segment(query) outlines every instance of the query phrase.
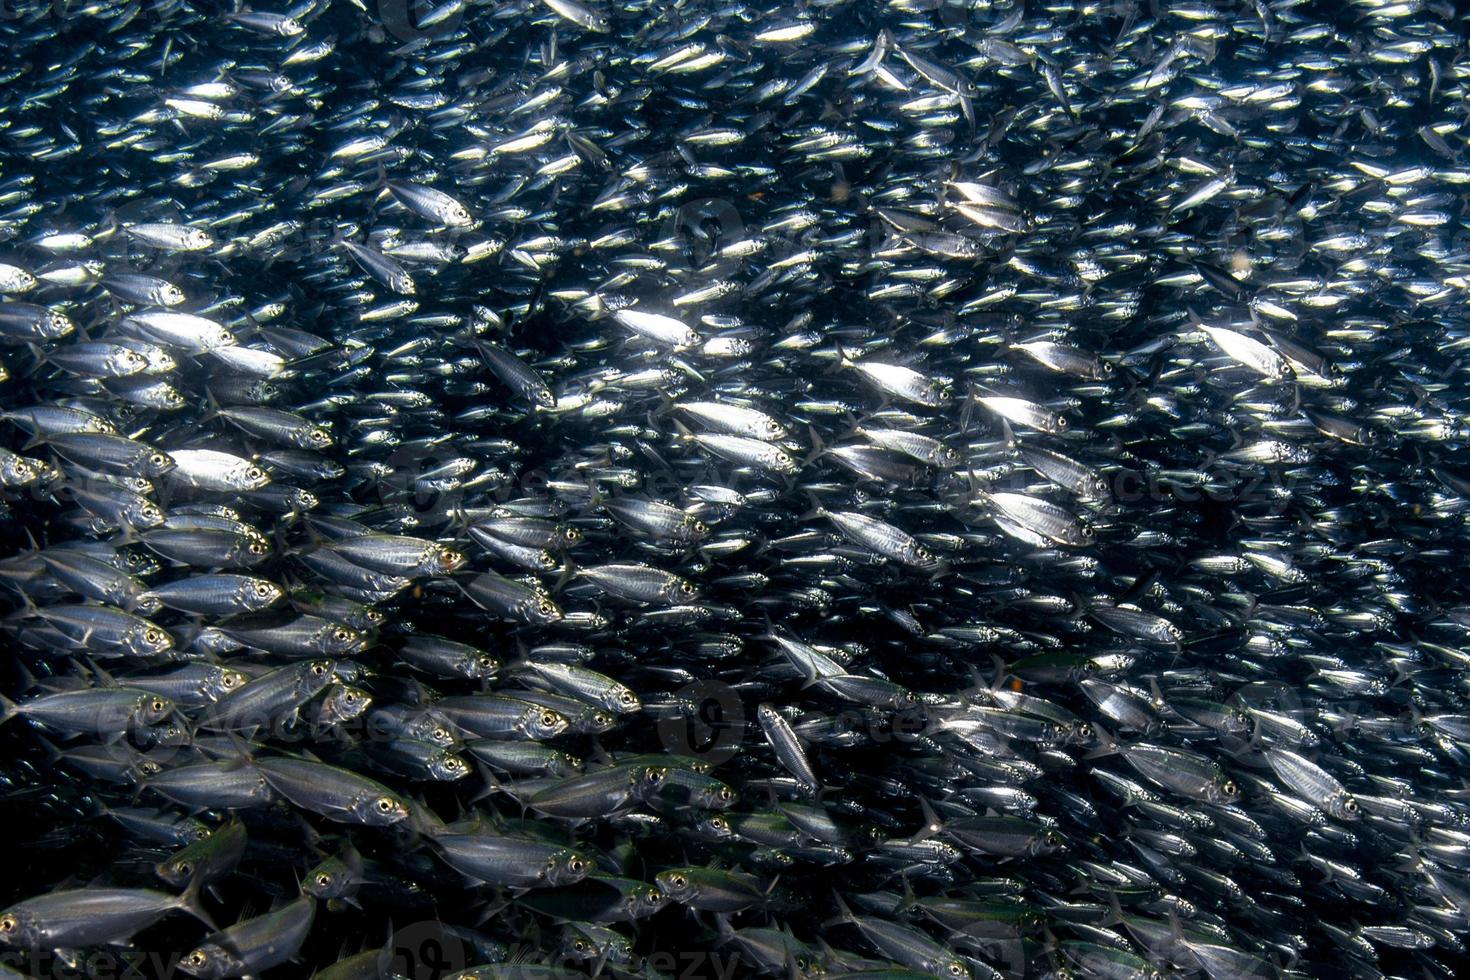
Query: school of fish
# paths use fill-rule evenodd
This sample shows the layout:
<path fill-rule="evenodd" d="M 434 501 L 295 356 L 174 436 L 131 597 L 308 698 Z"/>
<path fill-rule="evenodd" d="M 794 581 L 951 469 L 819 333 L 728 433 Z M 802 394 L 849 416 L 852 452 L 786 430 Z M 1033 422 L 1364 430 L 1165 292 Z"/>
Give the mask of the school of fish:
<path fill-rule="evenodd" d="M 271 9 L 188 0 L 4 0 L 0 33 L 0 806 L 9 868 L 0 885 L 0 974 L 94 977 L 124 961 L 144 976 L 378 978 L 1161 978 L 1454 977 L 1470 955 L 1470 496 L 1468 19 L 1438 0 L 1100 2 L 631 0 L 310 0 Z"/>

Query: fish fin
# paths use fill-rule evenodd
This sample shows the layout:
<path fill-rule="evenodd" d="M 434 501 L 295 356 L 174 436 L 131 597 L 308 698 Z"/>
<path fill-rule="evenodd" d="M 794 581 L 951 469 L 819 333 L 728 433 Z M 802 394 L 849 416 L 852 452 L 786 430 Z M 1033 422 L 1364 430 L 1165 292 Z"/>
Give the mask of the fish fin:
<path fill-rule="evenodd" d="M 833 897 L 838 909 L 839 914 L 823 922 L 821 926 L 826 927 L 839 924 L 855 924 L 857 920 L 851 910 L 842 897 L 840 893 L 833 891 Z"/>
<path fill-rule="evenodd" d="M 1003 689 L 1008 673 L 1008 668 L 1003 658 L 998 654 L 992 652 L 991 659 L 996 671 L 994 681 L 987 687 L 991 692 Z"/>
<path fill-rule="evenodd" d="M 1110 927 L 1118 925 L 1123 923 L 1124 917 L 1120 902 L 1115 891 L 1110 888 L 1107 892 L 1109 911 L 1107 918 L 1100 924 Z"/>
<path fill-rule="evenodd" d="M 1095 734 L 1102 744 L 1100 748 L 1092 750 L 1084 755 L 1084 759 L 1092 759 L 1115 754 L 1121 751 L 1120 745 L 1101 724 L 1095 722 L 1092 726 Z"/>
<path fill-rule="evenodd" d="M 212 391 L 206 388 L 205 394 L 206 400 L 205 406 L 206 410 L 205 414 L 199 419 L 200 426 L 219 417 L 221 408 Z"/>
<path fill-rule="evenodd" d="M 564 557 L 564 563 L 551 590 L 552 594 L 559 594 L 576 575 L 579 570 L 570 555 Z"/>
<path fill-rule="evenodd" d="M 201 893 L 207 879 L 206 875 L 197 871 L 182 894 L 177 898 L 177 907 L 195 918 L 205 925 L 212 931 L 218 931 L 218 927 L 201 903 Z"/>
<path fill-rule="evenodd" d="M 814 427 L 808 425 L 808 431 L 812 446 L 812 450 L 800 461 L 800 466 L 804 468 L 824 455 L 827 450 L 824 442 Z"/>
<path fill-rule="evenodd" d="M 226 761 L 232 764 L 229 768 L 238 768 L 254 764 L 254 758 L 251 743 L 237 732 L 226 732 L 227 738 L 235 754 Z"/>
<path fill-rule="evenodd" d="M 918 843 L 928 839 L 943 830 L 943 822 L 932 806 L 924 796 L 920 795 L 918 799 L 923 819 L 923 826 L 909 839 L 910 843 Z"/>
<path fill-rule="evenodd" d="M 802 514 L 798 519 L 804 521 L 828 516 L 828 512 L 816 497 L 815 495 L 809 492 L 807 495 L 812 508 Z"/>
<path fill-rule="evenodd" d="M 610 766 L 615 765 L 615 761 L 595 736 L 591 739 L 592 747 L 589 757 L 599 762 Z"/>

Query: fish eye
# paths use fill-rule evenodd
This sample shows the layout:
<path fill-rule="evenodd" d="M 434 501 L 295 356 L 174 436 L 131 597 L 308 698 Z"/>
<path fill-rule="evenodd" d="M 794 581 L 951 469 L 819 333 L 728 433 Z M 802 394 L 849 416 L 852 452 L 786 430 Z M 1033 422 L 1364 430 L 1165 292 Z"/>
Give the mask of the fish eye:
<path fill-rule="evenodd" d="M 686 581 L 680 584 L 680 590 L 683 594 L 691 596 L 695 594 L 695 588 L 692 583 Z"/>
<path fill-rule="evenodd" d="M 1232 781 L 1227 780 L 1222 786 L 1222 792 L 1228 797 L 1233 797 L 1238 794 L 1239 789 L 1237 785 Z"/>
<path fill-rule="evenodd" d="M 255 589 L 257 596 L 264 598 L 272 593 L 272 586 L 265 583 L 258 583 Z"/>
<path fill-rule="evenodd" d="M 149 456 L 149 461 L 152 466 L 160 467 L 166 464 L 166 457 L 161 453 L 154 453 Z"/>
<path fill-rule="evenodd" d="M 1359 807 L 1355 799 L 1348 798 L 1344 804 L 1344 810 L 1348 813 L 1355 814 L 1359 812 Z"/>
<path fill-rule="evenodd" d="M 548 600 L 541 600 L 538 604 L 538 610 L 544 615 L 550 615 L 553 613 L 555 606 Z"/>
<path fill-rule="evenodd" d="M 1092 540 L 1095 534 L 1094 529 L 1089 526 L 1083 525 L 1081 529 L 1081 536 L 1087 540 Z"/>
<path fill-rule="evenodd" d="M 185 962 L 192 967 L 202 967 L 208 960 L 208 955 L 201 950 L 196 950 L 185 956 Z"/>
<path fill-rule="evenodd" d="M 251 554 L 258 555 L 263 555 L 267 553 L 267 547 L 264 542 L 252 540 L 248 545 L 248 549 Z"/>
<path fill-rule="evenodd" d="M 321 676 L 326 673 L 326 667 L 321 664 L 313 664 L 311 668 L 312 675 Z"/>
<path fill-rule="evenodd" d="M 395 802 L 390 798 L 385 797 L 377 799 L 375 806 L 380 813 L 389 813 L 395 808 Z"/>
<path fill-rule="evenodd" d="M 579 952 L 585 952 L 589 948 L 587 943 L 581 940 L 576 940 L 573 944 L 574 949 Z"/>
<path fill-rule="evenodd" d="M 349 691 L 343 694 L 343 699 L 346 704 L 351 705 L 355 704 L 359 697 L 353 692 Z"/>
<path fill-rule="evenodd" d="M 483 670 L 489 671 L 494 669 L 496 665 L 494 658 L 488 656 L 484 656 L 477 659 L 477 665 Z"/>
<path fill-rule="evenodd" d="M 154 629 L 147 629 L 144 635 L 147 642 L 151 644 L 157 643 L 161 641 L 162 637 L 161 631 Z"/>
<path fill-rule="evenodd" d="M 619 701 L 623 704 L 630 704 L 635 703 L 636 697 L 632 691 L 624 690 L 619 695 Z"/>
<path fill-rule="evenodd" d="M 317 428 L 310 431 L 309 437 L 312 442 L 323 444 L 329 441 L 330 437 L 329 433 L 324 429 Z"/>
<path fill-rule="evenodd" d="M 948 967 L 948 971 L 949 975 L 958 977 L 966 974 L 966 971 L 964 967 L 957 963 L 951 963 Z"/>
<path fill-rule="evenodd" d="M 155 699 L 150 704 L 150 709 L 154 712 L 161 712 L 167 709 L 167 705 L 162 699 Z"/>
<path fill-rule="evenodd" d="M 569 869 L 574 872 L 579 872 L 584 869 L 585 865 L 581 858 L 573 857 L 568 863 Z"/>
<path fill-rule="evenodd" d="M 14 915 L 7 915 L 0 919 L 0 933 L 8 934 L 14 931 L 18 926 L 18 921 Z"/>
<path fill-rule="evenodd" d="M 554 725 L 558 722 L 558 717 L 554 712 L 549 711 L 542 713 L 541 720 L 542 725 L 550 727 Z"/>
<path fill-rule="evenodd" d="M 339 627 L 333 630 L 333 638 L 340 642 L 346 642 L 350 637 L 349 631 L 344 627 Z"/>
<path fill-rule="evenodd" d="M 671 883 L 677 888 L 682 888 L 686 886 L 687 880 L 683 875 L 675 875 L 670 878 Z"/>
<path fill-rule="evenodd" d="M 187 861 L 180 861 L 173 866 L 175 871 L 180 875 L 189 876 L 192 872 L 192 864 Z"/>
<path fill-rule="evenodd" d="M 434 729 L 433 736 L 436 740 L 443 741 L 448 741 L 451 737 L 450 733 L 445 729 L 443 727 Z"/>
<path fill-rule="evenodd" d="M 320 888 L 324 888 L 330 885 L 332 880 L 331 876 L 326 873 L 321 873 L 316 876 L 315 883 Z"/>
<path fill-rule="evenodd" d="M 1055 427 L 1058 431 L 1068 429 L 1069 423 L 1065 416 L 1057 416 L 1055 420 Z"/>

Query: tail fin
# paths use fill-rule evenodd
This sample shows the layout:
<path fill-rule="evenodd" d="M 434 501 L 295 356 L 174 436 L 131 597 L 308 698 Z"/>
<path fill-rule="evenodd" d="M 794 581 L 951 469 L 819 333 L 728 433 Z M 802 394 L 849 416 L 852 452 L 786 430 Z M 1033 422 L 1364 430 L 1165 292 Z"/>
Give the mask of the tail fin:
<path fill-rule="evenodd" d="M 176 901 L 176 907 L 192 916 L 204 924 L 212 931 L 218 931 L 218 927 L 200 902 L 200 896 L 208 876 L 196 873 L 185 890 Z"/>
<path fill-rule="evenodd" d="M 913 843 L 917 843 L 929 838 L 943 830 L 943 822 L 924 796 L 918 797 L 924 824 L 909 840 Z"/>
<path fill-rule="evenodd" d="M 858 920 L 840 894 L 834 891 L 833 897 L 840 913 L 822 923 L 823 927 L 841 924 L 855 924 Z"/>
<path fill-rule="evenodd" d="M 1121 746 L 1101 724 L 1095 722 L 1092 727 L 1097 737 L 1102 744 L 1100 748 L 1092 750 L 1084 756 L 1087 760 L 1115 754 L 1121 751 Z"/>
<path fill-rule="evenodd" d="M 19 706 L 13 701 L 4 695 L 0 693 L 0 724 L 3 724 L 20 714 Z M 54 745 L 51 750 L 55 751 Z"/>

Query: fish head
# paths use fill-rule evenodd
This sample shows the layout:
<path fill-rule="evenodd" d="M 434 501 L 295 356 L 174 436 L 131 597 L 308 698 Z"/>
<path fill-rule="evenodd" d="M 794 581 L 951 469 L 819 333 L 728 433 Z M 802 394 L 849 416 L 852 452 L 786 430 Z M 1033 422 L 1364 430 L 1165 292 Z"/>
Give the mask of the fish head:
<path fill-rule="evenodd" d="M 324 700 L 322 713 L 323 723 L 337 723 L 354 719 L 362 715 L 372 703 L 371 695 L 361 689 L 345 685 L 341 685 L 329 693 Z"/>
<path fill-rule="evenodd" d="M 645 886 L 634 889 L 626 900 L 631 912 L 636 917 L 641 917 L 653 914 L 666 905 L 668 900 L 666 896 L 656 886 Z"/>
<path fill-rule="evenodd" d="M 172 471 L 177 465 L 171 456 L 160 450 L 154 450 L 148 454 L 142 463 L 144 476 L 157 477 Z"/>
<path fill-rule="evenodd" d="M 696 830 L 701 834 L 713 840 L 726 840 L 735 836 L 735 832 L 728 819 L 722 816 L 716 815 L 699 821 L 695 826 Z"/>
<path fill-rule="evenodd" d="M 655 877 L 655 883 L 663 895 L 681 904 L 696 896 L 697 889 L 690 875 L 684 869 L 672 869 L 660 872 Z"/>
<path fill-rule="evenodd" d="M 467 679 L 476 680 L 489 678 L 499 671 L 502 665 L 498 659 L 488 654 L 478 653 L 467 657 L 457 665 L 460 673 Z"/>
<path fill-rule="evenodd" d="M 150 694 L 140 698 L 134 713 L 135 720 L 144 725 L 155 725 L 173 713 L 175 705 L 172 699 L 156 694 Z"/>
<path fill-rule="evenodd" d="M 522 721 L 522 726 L 529 737 L 535 740 L 551 738 L 564 733 L 571 724 L 565 716 L 554 710 L 536 706 L 527 709 Z"/>
<path fill-rule="evenodd" d="M 1239 793 L 1238 784 L 1219 773 L 1207 789 L 1207 795 L 1211 802 L 1218 803 L 1231 803 L 1236 799 Z"/>
<path fill-rule="evenodd" d="M 235 957 L 231 956 L 222 946 L 214 943 L 206 943 L 186 954 L 179 962 L 180 969 L 201 980 L 213 980 L 231 975 L 238 964 Z"/>
<path fill-rule="evenodd" d="M 324 627 L 320 643 L 323 652 L 333 656 L 338 656 L 355 652 L 365 645 L 365 638 L 357 631 L 343 624 L 339 623 Z"/>
<path fill-rule="evenodd" d="M 20 456 L 12 455 L 7 457 L 0 466 L 0 483 L 8 487 L 18 487 L 27 486 L 35 483 L 39 477 L 39 473 L 35 466 L 28 460 Z"/>
<path fill-rule="evenodd" d="M 931 971 L 938 976 L 948 978 L 952 980 L 968 980 L 971 976 L 969 968 L 960 959 L 953 957 L 945 957 L 931 964 Z"/>
<path fill-rule="evenodd" d="M 594 863 L 582 853 L 572 850 L 564 850 L 555 854 L 547 861 L 544 873 L 547 884 L 553 887 L 557 886 L 574 884 L 584 879 L 592 869 Z"/>
<path fill-rule="evenodd" d="M 44 930 L 34 917 L 24 910 L 13 908 L 0 915 L 0 943 L 18 948 L 39 947 L 45 940 Z"/>
<path fill-rule="evenodd" d="M 620 687 L 608 696 L 606 706 L 615 713 L 624 714 L 636 712 L 640 710 L 642 706 L 640 699 L 630 688 Z"/>
<path fill-rule="evenodd" d="M 461 568 L 467 560 L 463 553 L 446 546 L 436 545 L 430 551 L 425 564 L 429 570 L 429 574 L 438 576 L 447 575 Z"/>
<path fill-rule="evenodd" d="M 538 625 L 547 625 L 560 621 L 563 617 L 562 611 L 549 597 L 541 596 L 534 601 L 526 605 L 526 615 L 529 621 Z"/>
<path fill-rule="evenodd" d="M 350 869 L 342 862 L 335 858 L 331 858 L 312 870 L 302 884 L 302 892 L 320 899 L 330 899 L 343 897 L 351 891 L 353 883 Z"/>
<path fill-rule="evenodd" d="M 241 584 L 237 591 L 236 600 L 241 606 L 251 611 L 264 610 L 274 605 L 284 597 L 284 590 L 273 583 L 262 579 L 251 579 Z"/>
<path fill-rule="evenodd" d="M 154 625 L 148 624 L 134 629 L 127 638 L 126 647 L 139 656 L 154 656 L 174 648 L 174 641 L 169 633 Z"/>
<path fill-rule="evenodd" d="M 448 751 L 444 751 L 433 758 L 430 762 L 428 768 L 434 779 L 438 781 L 451 782 L 467 777 L 470 773 L 470 767 L 464 760 Z"/>
<path fill-rule="evenodd" d="M 678 578 L 662 590 L 661 598 L 665 601 L 676 604 L 684 604 L 694 601 L 698 596 L 698 591 L 695 585 L 687 579 Z"/>
<path fill-rule="evenodd" d="M 730 786 L 722 783 L 701 790 L 698 796 L 698 804 L 701 808 L 709 810 L 721 810 L 732 806 L 736 799 L 736 793 Z"/>
<path fill-rule="evenodd" d="M 635 796 L 641 800 L 647 800 L 659 791 L 666 781 L 669 773 L 669 768 L 660 766 L 648 766 L 636 771 L 632 778 Z"/>
<path fill-rule="evenodd" d="M 1351 822 L 1361 819 L 1361 809 L 1355 798 L 1349 794 L 1340 793 L 1327 800 L 1324 807 L 1330 816 L 1336 819 Z"/>
<path fill-rule="evenodd" d="M 400 822 L 408 818 L 410 812 L 406 803 L 390 795 L 370 795 L 356 802 L 351 809 L 356 821 L 369 826 L 389 826 Z"/>

